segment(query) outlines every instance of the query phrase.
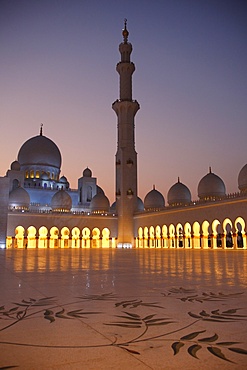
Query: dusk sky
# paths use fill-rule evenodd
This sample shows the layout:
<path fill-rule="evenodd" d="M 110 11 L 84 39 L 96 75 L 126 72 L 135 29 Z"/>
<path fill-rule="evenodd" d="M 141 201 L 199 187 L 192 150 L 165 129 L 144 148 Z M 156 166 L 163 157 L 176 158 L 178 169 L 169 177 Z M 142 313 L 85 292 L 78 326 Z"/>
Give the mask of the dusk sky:
<path fill-rule="evenodd" d="M 117 118 L 110 105 L 119 97 L 119 77 L 115 67 L 121 58 L 118 49 L 125 17 L 128 21 L 129 41 L 133 45 L 132 60 L 137 68 L 133 76 L 133 96 L 140 104 L 141 108 L 136 117 L 136 150 L 138 154 L 138 180 L 139 196 L 143 199 L 153 186 L 163 194 L 167 204 L 167 191 L 178 179 L 190 188 L 193 200 L 197 200 L 197 187 L 201 178 L 208 173 L 209 166 L 225 182 L 227 193 L 238 191 L 237 177 L 240 170 L 247 162 L 247 2 L 238 0 L 130 0 L 0 0 L 0 113 L 1 137 L 0 176 L 4 176 L 17 156 L 19 149 L 26 140 L 39 134 L 40 124 L 43 123 L 43 134 L 55 142 L 62 153 L 62 165 L 61 174 L 66 176 L 72 189 L 77 187 L 77 180 L 88 165 L 112 204 L 115 199 L 115 165 Z"/>

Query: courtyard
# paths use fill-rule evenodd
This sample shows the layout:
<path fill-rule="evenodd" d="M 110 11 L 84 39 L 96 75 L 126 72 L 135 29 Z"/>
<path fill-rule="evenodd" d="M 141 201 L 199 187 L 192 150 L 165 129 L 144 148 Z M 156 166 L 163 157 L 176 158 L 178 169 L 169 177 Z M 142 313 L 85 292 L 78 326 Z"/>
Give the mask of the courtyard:
<path fill-rule="evenodd" d="M 0 251 L 0 344 L 1 348 L 0 369 L 14 368 L 26 369 L 169 369 L 247 369 L 247 291 L 246 287 L 247 265 L 247 255 L 245 250 L 112 249 L 10 249 Z"/>

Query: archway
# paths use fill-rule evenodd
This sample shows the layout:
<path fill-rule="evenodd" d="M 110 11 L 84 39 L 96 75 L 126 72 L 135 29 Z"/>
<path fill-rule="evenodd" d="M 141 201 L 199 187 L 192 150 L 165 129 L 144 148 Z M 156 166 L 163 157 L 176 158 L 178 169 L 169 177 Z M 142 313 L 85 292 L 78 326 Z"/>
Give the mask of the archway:
<path fill-rule="evenodd" d="M 44 226 L 43 226 L 39 228 L 39 235 L 38 244 L 38 248 L 47 248 L 47 239 L 48 231 L 46 227 Z"/>
<path fill-rule="evenodd" d="M 82 248 L 90 248 L 90 229 L 86 227 L 84 229 L 83 227 L 82 234 Z"/>
<path fill-rule="evenodd" d="M 184 243 L 183 239 L 184 235 L 183 234 L 183 227 L 181 223 L 178 223 L 176 227 L 176 242 L 177 240 L 176 247 L 178 248 L 182 248 L 184 247 Z"/>
<path fill-rule="evenodd" d="M 144 248 L 148 248 L 149 246 L 149 236 L 148 227 L 144 227 Z"/>
<path fill-rule="evenodd" d="M 221 233 L 219 228 L 220 222 L 219 220 L 215 219 L 212 223 L 212 248 L 214 249 L 223 247 L 222 246 Z"/>
<path fill-rule="evenodd" d="M 235 220 L 234 224 L 235 228 L 236 240 L 236 244 L 237 248 L 242 248 L 246 249 L 246 238 L 245 225 L 245 221 L 241 218 L 243 217 L 239 217 Z"/>
<path fill-rule="evenodd" d="M 27 248 L 36 248 L 36 235 L 37 231 L 35 227 L 34 226 L 30 226 L 27 230 Z"/>
<path fill-rule="evenodd" d="M 110 246 L 110 230 L 108 228 L 104 228 L 102 231 L 102 248 L 109 248 Z"/>
<path fill-rule="evenodd" d="M 200 225 L 198 221 L 197 221 L 193 223 L 193 248 L 197 249 L 201 248 L 200 235 Z"/>
<path fill-rule="evenodd" d="M 72 248 L 80 248 L 80 231 L 78 227 L 74 227 L 71 232 L 72 236 Z"/>
<path fill-rule="evenodd" d="M 139 227 L 138 232 L 138 242 L 137 240 L 138 244 L 138 248 L 143 248 L 143 231 L 142 227 Z"/>
<path fill-rule="evenodd" d="M 61 231 L 61 248 L 68 248 L 69 246 L 69 239 L 70 231 L 67 227 L 63 227 Z"/>
<path fill-rule="evenodd" d="M 154 232 L 154 228 L 152 225 L 149 229 L 149 246 L 150 248 L 154 248 L 155 247 Z"/>
<path fill-rule="evenodd" d="M 59 246 L 59 232 L 58 228 L 54 226 L 50 230 L 50 239 L 49 248 L 58 248 Z"/>
<path fill-rule="evenodd" d="M 15 248 L 23 248 L 24 244 L 24 227 L 20 226 L 17 226 L 15 230 Z"/>
<path fill-rule="evenodd" d="M 99 248 L 100 246 L 100 230 L 98 228 L 94 228 L 92 231 L 92 247 L 95 248 Z"/>
<path fill-rule="evenodd" d="M 191 248 L 191 226 L 189 222 L 186 222 L 185 226 L 184 227 L 184 247 L 187 248 Z"/>
<path fill-rule="evenodd" d="M 169 248 L 174 248 L 176 247 L 175 242 L 175 226 L 172 224 L 170 224 L 169 227 Z"/>
<path fill-rule="evenodd" d="M 202 224 L 202 236 L 201 240 L 202 248 L 205 249 L 211 248 L 211 238 L 209 230 L 209 226 L 210 226 L 209 222 L 206 220 L 204 220 Z"/>
<path fill-rule="evenodd" d="M 223 248 L 233 248 L 233 241 L 232 226 L 233 228 L 232 221 L 228 218 L 224 220 L 222 225 L 223 229 Z"/>
<path fill-rule="evenodd" d="M 168 242 L 168 230 L 167 225 L 163 225 L 162 228 L 162 245 L 164 248 L 168 248 L 169 247 Z"/>
<path fill-rule="evenodd" d="M 155 234 L 156 244 L 156 248 L 161 248 L 161 228 L 158 224 L 155 229 Z"/>

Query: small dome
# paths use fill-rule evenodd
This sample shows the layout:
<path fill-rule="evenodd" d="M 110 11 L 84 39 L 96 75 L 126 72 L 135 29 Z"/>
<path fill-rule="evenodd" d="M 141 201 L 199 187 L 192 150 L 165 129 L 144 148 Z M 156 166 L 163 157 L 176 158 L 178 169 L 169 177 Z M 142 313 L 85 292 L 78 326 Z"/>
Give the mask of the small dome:
<path fill-rule="evenodd" d="M 238 187 L 241 192 L 246 193 L 247 191 L 247 163 L 240 171 L 238 177 Z"/>
<path fill-rule="evenodd" d="M 220 199 L 226 195 L 226 190 L 225 185 L 223 181 L 220 177 L 215 174 L 211 172 L 211 168 L 210 167 L 209 173 L 203 177 L 200 181 L 198 185 L 198 196 L 200 200 L 213 200 Z"/>
<path fill-rule="evenodd" d="M 109 212 L 110 207 L 110 203 L 108 199 L 102 192 L 98 193 L 93 197 L 91 202 L 90 204 L 90 208 L 92 213 L 105 213 Z"/>
<path fill-rule="evenodd" d="M 144 210 L 144 204 L 141 198 L 139 197 L 137 197 L 137 212 L 145 211 Z"/>
<path fill-rule="evenodd" d="M 30 204 L 30 197 L 28 193 L 25 189 L 21 187 L 18 187 L 16 188 L 10 192 L 9 197 L 9 206 L 13 208 L 20 209 L 28 209 Z"/>
<path fill-rule="evenodd" d="M 72 200 L 70 196 L 65 190 L 61 189 L 54 194 L 51 201 L 51 206 L 53 211 L 60 212 L 68 212 L 71 210 L 72 204 Z"/>
<path fill-rule="evenodd" d="M 61 183 L 67 183 L 68 182 L 66 177 L 64 176 L 62 176 L 59 181 Z"/>
<path fill-rule="evenodd" d="M 177 183 L 176 183 L 169 189 L 167 197 L 168 204 L 171 206 L 182 205 L 188 205 L 191 201 L 191 195 L 190 191 L 187 186 L 180 182 L 179 178 Z"/>
<path fill-rule="evenodd" d="M 20 171 L 20 163 L 17 161 L 13 161 L 11 164 L 11 165 L 10 169 L 16 171 Z"/>
<path fill-rule="evenodd" d="M 88 168 L 84 169 L 83 173 L 83 177 L 92 177 L 92 171 L 87 167 Z"/>
<path fill-rule="evenodd" d="M 144 209 L 147 210 L 152 210 L 154 211 L 163 209 L 165 206 L 165 201 L 163 195 L 158 191 L 154 188 L 145 196 L 144 201 Z"/>

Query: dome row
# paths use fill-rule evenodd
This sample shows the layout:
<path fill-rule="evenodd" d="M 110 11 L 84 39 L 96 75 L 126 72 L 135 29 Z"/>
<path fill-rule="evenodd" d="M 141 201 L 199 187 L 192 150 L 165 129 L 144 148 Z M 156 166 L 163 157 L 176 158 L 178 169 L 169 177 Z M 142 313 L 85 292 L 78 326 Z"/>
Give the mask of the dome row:
<path fill-rule="evenodd" d="M 203 177 L 200 181 L 198 185 L 198 196 L 200 201 L 207 200 L 220 200 L 226 196 L 226 188 L 224 183 L 222 179 L 211 171 L 211 167 L 208 174 Z M 182 206 L 187 205 L 191 203 L 191 193 L 187 186 L 180 182 L 178 178 L 178 182 L 173 185 L 168 192 L 167 197 L 168 202 L 169 206 Z M 145 210 L 160 210 L 165 207 L 165 201 L 163 195 L 158 191 L 154 187 L 146 196 L 144 199 L 144 206 Z M 241 170 L 238 177 L 238 187 L 241 192 L 246 193 L 247 191 L 247 163 Z"/>

